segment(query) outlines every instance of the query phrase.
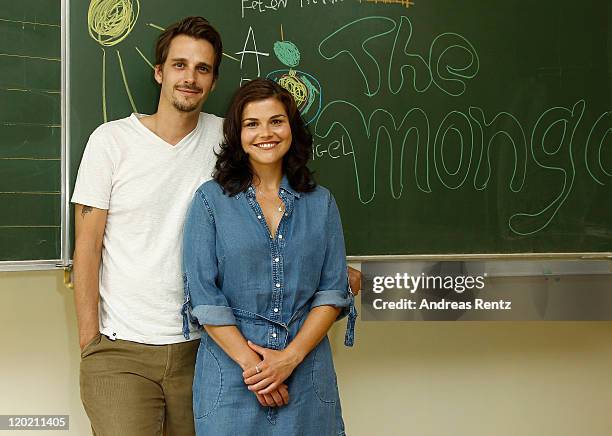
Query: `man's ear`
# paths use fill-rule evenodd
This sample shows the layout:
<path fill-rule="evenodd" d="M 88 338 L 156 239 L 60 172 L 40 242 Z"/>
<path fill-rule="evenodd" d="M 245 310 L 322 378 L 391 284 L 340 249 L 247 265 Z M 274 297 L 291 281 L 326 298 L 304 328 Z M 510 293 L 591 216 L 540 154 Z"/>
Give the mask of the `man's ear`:
<path fill-rule="evenodd" d="M 156 82 L 160 85 L 162 84 L 162 80 L 163 76 L 162 71 L 162 66 L 161 64 L 157 64 L 154 68 L 154 78 Z"/>
<path fill-rule="evenodd" d="M 217 82 L 217 79 L 215 78 L 211 87 L 211 92 L 215 90 Z"/>

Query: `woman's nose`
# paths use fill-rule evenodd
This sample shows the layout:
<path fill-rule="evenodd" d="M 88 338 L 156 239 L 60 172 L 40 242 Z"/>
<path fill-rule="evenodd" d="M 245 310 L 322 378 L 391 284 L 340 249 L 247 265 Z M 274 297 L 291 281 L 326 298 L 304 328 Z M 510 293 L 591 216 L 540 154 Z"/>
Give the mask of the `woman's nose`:
<path fill-rule="evenodd" d="M 269 125 L 265 124 L 264 123 L 261 127 L 259 134 L 262 138 L 268 138 L 272 136 L 272 132 Z"/>

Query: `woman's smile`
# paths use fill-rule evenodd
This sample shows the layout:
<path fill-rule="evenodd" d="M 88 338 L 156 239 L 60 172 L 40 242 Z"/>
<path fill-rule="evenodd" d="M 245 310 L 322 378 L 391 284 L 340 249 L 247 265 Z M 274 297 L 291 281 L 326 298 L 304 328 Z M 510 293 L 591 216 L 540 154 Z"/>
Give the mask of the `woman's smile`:
<path fill-rule="evenodd" d="M 267 141 L 269 142 L 265 142 L 254 144 L 252 145 L 260 149 L 266 150 L 270 150 L 274 148 L 280 142 L 276 141 Z"/>

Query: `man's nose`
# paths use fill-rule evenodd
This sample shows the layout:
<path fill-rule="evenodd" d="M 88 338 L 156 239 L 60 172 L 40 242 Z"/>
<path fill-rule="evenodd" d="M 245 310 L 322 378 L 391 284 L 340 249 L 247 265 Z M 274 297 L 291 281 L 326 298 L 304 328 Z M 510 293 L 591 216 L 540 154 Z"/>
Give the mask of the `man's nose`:
<path fill-rule="evenodd" d="M 196 75 L 196 74 L 195 70 L 189 69 L 185 69 L 184 79 L 186 83 L 191 83 L 189 84 L 195 83 Z"/>

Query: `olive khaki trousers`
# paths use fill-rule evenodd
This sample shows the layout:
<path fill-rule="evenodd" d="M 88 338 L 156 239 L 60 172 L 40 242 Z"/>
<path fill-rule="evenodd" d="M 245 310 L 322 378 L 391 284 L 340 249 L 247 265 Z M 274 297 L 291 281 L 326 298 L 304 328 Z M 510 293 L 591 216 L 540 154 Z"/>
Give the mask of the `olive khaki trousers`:
<path fill-rule="evenodd" d="M 103 335 L 99 335 L 84 348 L 81 355 L 80 376 L 80 385 L 81 397 L 85 410 L 90 420 L 93 436 L 191 436 L 195 434 L 192 404 L 192 386 L 195 362 L 199 340 L 167 345 L 149 345 L 120 340 L 111 340 Z"/>

